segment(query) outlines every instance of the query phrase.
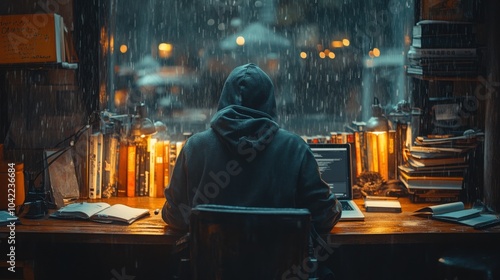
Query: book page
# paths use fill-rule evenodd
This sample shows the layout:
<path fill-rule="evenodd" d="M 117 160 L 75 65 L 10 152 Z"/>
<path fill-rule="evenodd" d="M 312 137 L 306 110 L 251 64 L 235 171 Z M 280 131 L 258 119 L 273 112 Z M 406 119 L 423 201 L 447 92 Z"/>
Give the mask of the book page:
<path fill-rule="evenodd" d="M 150 214 L 148 209 L 135 208 L 131 207 L 121 204 L 116 204 L 108 208 L 107 208 L 90 218 L 95 221 L 106 222 L 118 221 L 120 222 L 131 223 L 137 219 Z"/>
<path fill-rule="evenodd" d="M 437 205 L 426 207 L 420 209 L 415 211 L 416 214 L 420 214 L 437 215 L 445 213 L 457 211 L 464 210 L 464 206 L 463 202 L 451 202 L 453 203 L 448 203 Z"/>
<path fill-rule="evenodd" d="M 78 203 L 73 203 L 66 206 L 53 213 L 51 217 L 62 218 L 83 218 L 88 219 L 92 216 L 101 211 L 111 206 L 107 203 L 101 202 L 92 203 L 84 202 Z"/>

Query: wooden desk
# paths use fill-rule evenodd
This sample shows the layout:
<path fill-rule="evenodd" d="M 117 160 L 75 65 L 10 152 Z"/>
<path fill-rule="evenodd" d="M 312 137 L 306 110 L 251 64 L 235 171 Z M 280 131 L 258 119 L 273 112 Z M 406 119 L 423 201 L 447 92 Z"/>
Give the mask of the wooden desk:
<path fill-rule="evenodd" d="M 328 237 L 328 242 L 334 246 L 338 245 L 355 244 L 404 244 L 437 243 L 437 244 L 462 242 L 473 243 L 489 243 L 487 242 L 499 243 L 495 240 L 500 240 L 500 226 L 490 228 L 482 230 L 476 230 L 471 227 L 419 217 L 412 215 L 416 210 L 432 204 L 411 203 L 407 198 L 400 198 L 402 209 L 402 213 L 385 213 L 365 212 L 363 206 L 363 200 L 359 199 L 355 200 L 356 204 L 362 209 L 365 215 L 365 221 L 361 222 L 340 222 L 332 229 L 331 233 Z"/>
<path fill-rule="evenodd" d="M 161 214 L 155 215 L 153 210 L 162 208 L 164 198 L 140 198 L 113 198 L 101 200 L 113 204 L 120 203 L 135 207 L 151 209 L 151 215 L 135 222 L 131 225 L 105 224 L 87 221 L 60 220 L 46 217 L 38 220 L 21 219 L 23 223 L 16 226 L 15 232 L 16 236 L 17 259 L 35 259 L 38 268 L 47 266 L 56 259 L 62 262 L 67 262 L 67 270 L 62 270 L 59 275 L 72 274 L 76 271 L 86 277 L 94 277 L 85 267 L 74 264 L 89 262 L 88 258 L 94 258 L 96 270 L 107 275 L 102 279 L 112 279 L 115 271 L 120 271 L 122 266 L 128 268 L 127 273 L 144 276 L 144 273 L 165 273 L 163 267 L 168 260 L 172 246 L 178 237 L 171 232 L 161 218 Z M 414 204 L 403 198 L 401 198 L 403 213 L 365 213 L 365 221 L 348 221 L 338 223 L 326 238 L 333 249 L 329 264 L 340 278 L 382 276 L 386 279 L 398 279 L 406 270 L 416 267 L 420 267 L 416 276 L 429 279 L 428 274 L 436 270 L 435 262 L 441 253 L 459 247 L 464 250 L 499 250 L 500 226 L 482 230 L 475 230 L 470 227 L 412 216 L 413 211 L 428 204 Z M 5 227 L 0 227 L 1 257 L 6 255 L 5 241 L 10 231 Z M 35 271 L 35 275 L 45 275 L 44 269 Z M 355 200 L 363 211 L 362 200 Z M 78 257 L 74 258 L 74 252 L 78 252 Z M 51 271 L 51 278 L 56 279 Z M 140 271 L 139 267 L 146 267 Z M 359 266 L 365 268 L 360 271 Z M 367 275 L 364 271 L 371 271 Z"/>
<path fill-rule="evenodd" d="M 410 203 L 406 198 L 401 198 L 403 213 L 385 213 L 363 212 L 366 217 L 364 221 L 353 221 L 339 222 L 333 229 L 328 237 L 328 242 L 333 246 L 337 246 L 349 244 L 389 244 L 450 243 L 462 241 L 482 243 L 500 239 L 500 226 L 493 227 L 485 230 L 476 230 L 470 227 L 413 216 L 414 211 L 429 204 L 420 204 Z M 48 241 L 114 244 L 130 244 L 173 245 L 178 236 L 168 231 L 168 227 L 161 218 L 161 214 L 155 215 L 153 210 L 162 208 L 165 199 L 144 197 L 130 198 L 115 198 L 96 200 L 113 204 L 120 203 L 135 207 L 150 209 L 151 216 L 139 220 L 131 225 L 111 224 L 104 224 L 87 221 L 71 220 L 60 220 L 47 217 L 40 219 L 21 219 L 22 223 L 16 227 L 16 238 L 22 238 Z M 363 201 L 360 199 L 355 201 L 363 211 Z M 8 230 L 2 227 L 0 231 L 0 237 Z"/>
<path fill-rule="evenodd" d="M 82 220 L 63 220 L 46 217 L 41 219 L 29 219 L 21 218 L 21 225 L 16 226 L 16 238 L 45 241 L 53 241 L 61 243 L 76 243 L 117 244 L 171 245 L 179 237 L 168 231 L 168 227 L 162 219 L 161 214 L 155 215 L 153 210 L 162 208 L 164 202 L 164 198 L 156 198 L 142 197 L 130 198 L 114 197 L 109 199 L 89 200 L 89 202 L 96 202 L 100 201 L 108 203 L 112 205 L 120 203 L 133 207 L 150 209 L 150 216 L 141 219 L 130 225 L 116 224 L 106 224 Z M 1 232 L 6 230 L 0 229 Z"/>

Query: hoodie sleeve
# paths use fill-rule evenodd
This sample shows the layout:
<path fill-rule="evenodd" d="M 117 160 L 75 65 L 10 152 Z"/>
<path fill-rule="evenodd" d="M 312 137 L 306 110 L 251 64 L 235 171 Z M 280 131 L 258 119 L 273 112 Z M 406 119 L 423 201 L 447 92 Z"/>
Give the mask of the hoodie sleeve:
<path fill-rule="evenodd" d="M 307 208 L 311 212 L 313 224 L 318 233 L 323 234 L 328 233 L 340 219 L 342 209 L 340 203 L 335 196 L 330 190 L 330 188 L 321 178 L 317 163 L 312 153 L 308 150 L 303 158 L 299 180 L 299 187 L 297 195 L 298 205 L 302 208 Z"/>
<path fill-rule="evenodd" d="M 189 228 L 189 217 L 191 209 L 190 203 L 188 198 L 187 181 L 187 171 L 185 163 L 184 148 L 178 156 L 169 185 L 164 192 L 166 200 L 162 209 L 162 219 L 168 224 L 170 229 L 181 232 L 187 232 Z"/>

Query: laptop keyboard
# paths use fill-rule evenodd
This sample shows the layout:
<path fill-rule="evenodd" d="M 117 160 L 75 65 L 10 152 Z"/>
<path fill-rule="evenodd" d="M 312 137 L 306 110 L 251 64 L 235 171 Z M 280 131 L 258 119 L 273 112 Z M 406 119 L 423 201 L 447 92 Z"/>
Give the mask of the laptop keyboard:
<path fill-rule="evenodd" d="M 340 201 L 340 202 L 342 206 L 342 210 L 353 210 L 353 209 L 350 204 L 346 201 Z"/>

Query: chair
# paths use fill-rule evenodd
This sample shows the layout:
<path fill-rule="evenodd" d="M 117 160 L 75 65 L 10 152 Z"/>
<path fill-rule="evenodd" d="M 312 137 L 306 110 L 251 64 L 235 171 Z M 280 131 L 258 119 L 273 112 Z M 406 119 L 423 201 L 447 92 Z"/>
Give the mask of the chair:
<path fill-rule="evenodd" d="M 309 257 L 311 219 L 309 211 L 305 209 L 262 208 L 213 205 L 200 205 L 192 209 L 190 233 L 191 238 L 190 255 L 191 279 L 289 279 L 296 279 L 298 272 L 303 280 L 314 265 Z"/>

